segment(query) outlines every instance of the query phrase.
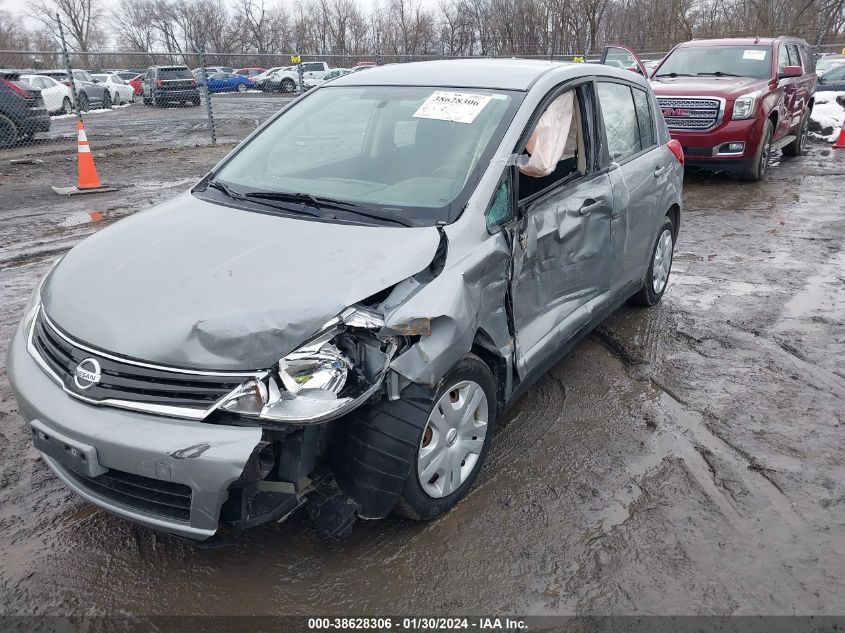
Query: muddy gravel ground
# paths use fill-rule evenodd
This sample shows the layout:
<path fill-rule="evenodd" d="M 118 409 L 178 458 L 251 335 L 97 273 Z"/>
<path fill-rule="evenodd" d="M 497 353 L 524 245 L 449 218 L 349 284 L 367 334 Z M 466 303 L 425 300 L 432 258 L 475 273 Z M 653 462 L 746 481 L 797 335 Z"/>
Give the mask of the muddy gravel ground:
<path fill-rule="evenodd" d="M 4 374 L 0 373 L 0 612 L 22 614 L 450 614 L 496 612 L 544 614 L 845 614 L 845 384 L 845 157 L 814 143 L 806 156 L 775 165 L 763 184 L 743 184 L 721 176 L 687 175 L 685 209 L 670 287 L 661 305 L 649 310 L 623 308 L 540 381 L 500 425 L 488 462 L 471 494 L 449 514 L 424 525 L 397 519 L 357 523 L 350 539 L 330 543 L 320 539 L 305 517 L 253 529 L 215 548 L 199 547 L 163 536 L 101 512 L 74 496 L 49 472 L 32 447 Z M 118 193 L 61 199 L 46 188 L 73 180 L 72 154 L 47 153 L 39 165 L 0 165 L 0 359 L 36 281 L 58 255 L 105 225 L 183 190 L 221 157 L 229 146 L 159 150 L 146 146 L 96 151 L 103 178 L 125 185 Z"/>

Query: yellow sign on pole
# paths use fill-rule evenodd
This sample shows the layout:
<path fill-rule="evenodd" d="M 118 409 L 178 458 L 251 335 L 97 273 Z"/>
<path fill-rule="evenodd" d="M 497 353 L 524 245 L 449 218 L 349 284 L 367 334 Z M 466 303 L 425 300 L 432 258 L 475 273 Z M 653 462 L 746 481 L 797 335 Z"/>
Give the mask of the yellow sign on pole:
<path fill-rule="evenodd" d="M 296 65 L 301 63 L 301 56 L 299 55 L 292 55 L 290 58 L 292 64 Z"/>
<path fill-rule="evenodd" d="M 840 54 L 845 55 L 845 47 L 843 47 Z"/>
<path fill-rule="evenodd" d="M 575 63 L 583 63 L 585 62 L 585 58 L 582 56 L 574 56 L 572 61 Z"/>

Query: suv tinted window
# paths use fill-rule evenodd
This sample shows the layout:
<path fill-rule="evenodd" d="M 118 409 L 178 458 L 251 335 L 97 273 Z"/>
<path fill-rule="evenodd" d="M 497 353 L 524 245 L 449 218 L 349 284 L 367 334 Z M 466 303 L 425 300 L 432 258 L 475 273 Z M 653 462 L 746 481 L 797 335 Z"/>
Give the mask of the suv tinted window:
<path fill-rule="evenodd" d="M 598 93 L 607 140 L 607 144 L 611 160 L 620 161 L 638 152 L 642 149 L 637 115 L 631 90 L 627 85 L 616 83 L 598 82 Z"/>
<path fill-rule="evenodd" d="M 648 94 L 644 91 L 633 87 L 632 91 L 639 129 L 640 144 L 642 149 L 647 148 L 655 144 L 653 120 L 650 105 L 650 100 Z"/>
<path fill-rule="evenodd" d="M 158 74 L 161 79 L 191 79 L 193 76 L 187 67 L 177 68 L 160 68 Z"/>
<path fill-rule="evenodd" d="M 310 72 L 315 71 L 319 72 L 324 70 L 323 63 L 317 63 L 311 62 L 313 63 L 303 63 L 302 66 L 304 72 Z"/>

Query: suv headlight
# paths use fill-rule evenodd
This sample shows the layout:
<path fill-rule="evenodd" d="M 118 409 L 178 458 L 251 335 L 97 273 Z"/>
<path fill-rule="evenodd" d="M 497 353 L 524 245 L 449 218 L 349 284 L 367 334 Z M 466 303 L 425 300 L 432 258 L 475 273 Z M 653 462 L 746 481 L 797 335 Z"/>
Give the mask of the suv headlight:
<path fill-rule="evenodd" d="M 375 334 L 385 326 L 381 315 L 361 307 L 351 307 L 333 319 L 303 345 L 283 358 L 260 378 L 249 380 L 230 393 L 219 405 L 218 411 L 254 418 L 259 425 L 271 427 L 273 422 L 304 425 L 324 422 L 341 416 L 357 407 L 374 394 L 382 384 L 389 364 L 398 349 L 398 338 L 379 339 Z"/>
<path fill-rule="evenodd" d="M 732 119 L 736 120 L 741 119 L 747 119 L 752 117 L 756 100 L 756 94 L 749 94 L 738 97 L 734 102 L 732 115 Z"/>

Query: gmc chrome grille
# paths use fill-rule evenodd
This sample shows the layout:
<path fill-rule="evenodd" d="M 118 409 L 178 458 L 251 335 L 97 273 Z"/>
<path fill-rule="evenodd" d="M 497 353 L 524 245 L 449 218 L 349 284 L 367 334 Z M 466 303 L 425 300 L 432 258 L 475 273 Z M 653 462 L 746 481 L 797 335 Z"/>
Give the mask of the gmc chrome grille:
<path fill-rule="evenodd" d="M 52 323 L 41 308 L 34 320 L 30 337 L 30 351 L 47 371 L 61 384 L 66 392 L 85 401 L 159 414 L 200 419 L 210 412 L 222 398 L 256 373 L 225 373 L 162 367 L 119 357 L 95 349 L 75 340 Z M 96 381 L 86 378 L 88 372 L 78 377 L 76 368 L 92 371 L 95 367 L 91 360 L 96 361 L 99 377 Z"/>
<path fill-rule="evenodd" d="M 722 103 L 719 99 L 711 98 L 661 97 L 657 97 L 658 102 L 669 130 L 684 130 L 701 131 L 708 130 L 714 127 L 720 122 L 722 111 Z"/>

